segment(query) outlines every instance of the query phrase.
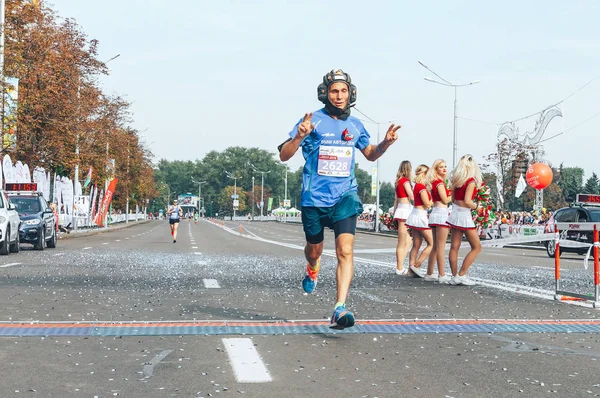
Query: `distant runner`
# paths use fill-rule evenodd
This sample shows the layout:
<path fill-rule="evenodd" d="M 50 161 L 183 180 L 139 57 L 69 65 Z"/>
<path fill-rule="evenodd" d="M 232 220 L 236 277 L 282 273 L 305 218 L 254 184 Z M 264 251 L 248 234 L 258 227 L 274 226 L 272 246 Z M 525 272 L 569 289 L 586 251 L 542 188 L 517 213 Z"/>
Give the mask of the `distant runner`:
<path fill-rule="evenodd" d="M 183 214 L 182 208 L 178 204 L 178 200 L 174 200 L 173 205 L 168 207 L 167 214 L 169 218 L 169 222 L 171 230 L 171 234 L 173 238 L 173 243 L 175 243 L 177 238 L 177 231 L 180 220 L 180 218 Z"/>

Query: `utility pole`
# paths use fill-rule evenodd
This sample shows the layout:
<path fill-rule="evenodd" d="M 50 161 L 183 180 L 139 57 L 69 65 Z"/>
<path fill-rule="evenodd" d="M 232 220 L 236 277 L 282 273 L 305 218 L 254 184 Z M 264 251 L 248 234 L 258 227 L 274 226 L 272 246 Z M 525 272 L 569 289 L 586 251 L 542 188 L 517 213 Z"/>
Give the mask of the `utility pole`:
<path fill-rule="evenodd" d="M 261 174 L 261 200 L 260 204 L 261 214 L 261 222 L 263 218 L 264 198 L 264 175 L 269 173 L 272 171 L 259 171 L 252 163 L 248 162 L 247 161 L 248 166 L 249 166 L 256 172 Z"/>
<path fill-rule="evenodd" d="M 237 217 L 236 216 L 236 208 L 235 204 L 237 199 L 239 205 L 239 201 L 237 193 L 237 179 L 238 179 L 242 178 L 239 176 L 235 176 L 230 173 L 227 171 L 225 171 L 226 175 L 230 178 L 234 179 L 234 194 L 232 198 L 233 200 L 233 218 Z"/>

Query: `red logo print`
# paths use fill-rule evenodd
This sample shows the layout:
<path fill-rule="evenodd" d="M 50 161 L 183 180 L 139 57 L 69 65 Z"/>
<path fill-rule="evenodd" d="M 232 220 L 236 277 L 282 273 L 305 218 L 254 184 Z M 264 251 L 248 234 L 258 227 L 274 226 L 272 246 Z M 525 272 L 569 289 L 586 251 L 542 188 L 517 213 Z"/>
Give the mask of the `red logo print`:
<path fill-rule="evenodd" d="M 346 141 L 351 141 L 353 139 L 353 135 L 350 135 L 347 129 L 343 129 L 345 130 L 342 133 L 342 138 Z"/>

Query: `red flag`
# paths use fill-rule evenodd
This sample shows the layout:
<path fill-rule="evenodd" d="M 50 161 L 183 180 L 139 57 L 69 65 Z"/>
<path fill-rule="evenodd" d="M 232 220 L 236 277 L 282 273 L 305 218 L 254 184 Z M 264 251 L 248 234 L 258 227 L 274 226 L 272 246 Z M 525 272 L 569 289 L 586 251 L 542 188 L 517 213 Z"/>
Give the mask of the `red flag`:
<path fill-rule="evenodd" d="M 114 193 L 118 179 L 116 178 L 110 182 L 106 192 L 105 193 L 97 215 L 94 221 L 98 226 L 104 226 L 104 219 L 108 211 L 112 197 Z"/>

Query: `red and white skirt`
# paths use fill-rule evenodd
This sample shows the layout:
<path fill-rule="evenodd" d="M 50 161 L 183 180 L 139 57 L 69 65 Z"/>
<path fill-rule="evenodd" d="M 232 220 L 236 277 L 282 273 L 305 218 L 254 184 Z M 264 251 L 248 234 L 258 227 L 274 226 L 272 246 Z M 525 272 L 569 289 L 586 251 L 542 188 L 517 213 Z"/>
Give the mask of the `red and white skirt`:
<path fill-rule="evenodd" d="M 449 216 L 448 208 L 434 207 L 431 212 L 429 216 L 429 227 L 451 227 L 447 224 L 448 214 Z"/>
<path fill-rule="evenodd" d="M 410 204 L 403 203 L 399 203 L 394 213 L 394 220 L 397 220 L 406 221 L 411 213 L 412 207 Z"/>
<path fill-rule="evenodd" d="M 417 230 L 427 230 L 431 229 L 429 226 L 427 215 L 427 211 L 422 209 L 414 208 L 414 206 L 406 222 L 407 227 Z"/>
<path fill-rule="evenodd" d="M 469 230 L 476 229 L 471 213 L 470 209 L 454 205 L 453 204 L 452 210 L 449 216 L 448 215 L 447 223 L 453 228 L 464 230 Z"/>

